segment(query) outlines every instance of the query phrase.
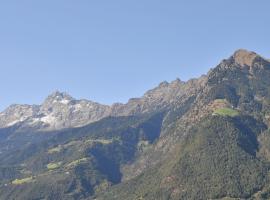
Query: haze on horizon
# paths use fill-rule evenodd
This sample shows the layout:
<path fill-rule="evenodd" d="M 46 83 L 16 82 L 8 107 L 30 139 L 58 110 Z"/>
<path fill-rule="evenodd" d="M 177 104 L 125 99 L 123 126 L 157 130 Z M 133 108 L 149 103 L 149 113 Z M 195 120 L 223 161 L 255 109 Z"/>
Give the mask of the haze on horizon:
<path fill-rule="evenodd" d="M 126 1 L 121 0 L 111 1 L 85 1 L 75 2 L 70 0 L 48 1 L 44 2 L 31 0 L 23 1 L 16 0 L 7 2 L 0 2 L 0 67 L 1 71 L 0 88 L 0 111 L 14 103 L 40 104 L 50 93 L 56 90 L 65 91 L 77 98 L 84 98 L 106 104 L 111 104 L 115 102 L 126 102 L 129 98 L 141 96 L 145 91 L 154 87 L 164 80 L 171 81 L 178 77 L 183 81 L 206 73 L 211 68 L 216 66 L 221 60 L 230 56 L 235 50 L 242 48 L 254 51 L 266 58 L 270 58 L 270 46 L 266 44 L 269 40 L 270 30 L 268 25 L 270 17 L 269 9 L 270 2 L 266 0 L 259 1 L 231 0 L 222 1 L 208 0 L 200 2 L 194 0 L 188 1 L 179 1 L 173 0 L 169 2 L 149 0 L 149 1 L 136 0 Z"/>

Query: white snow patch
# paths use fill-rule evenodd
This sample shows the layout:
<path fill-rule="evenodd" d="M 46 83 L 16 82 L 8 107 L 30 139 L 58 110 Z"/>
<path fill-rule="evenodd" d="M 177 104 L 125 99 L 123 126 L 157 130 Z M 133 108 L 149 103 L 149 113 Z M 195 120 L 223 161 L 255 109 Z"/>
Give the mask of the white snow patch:
<path fill-rule="evenodd" d="M 70 101 L 71 100 L 64 99 L 59 102 L 63 104 L 68 104 Z"/>
<path fill-rule="evenodd" d="M 39 118 L 33 118 L 30 123 L 30 124 L 34 124 L 41 121 L 41 119 Z"/>
<path fill-rule="evenodd" d="M 55 122 L 56 118 L 55 117 L 51 115 L 48 115 L 43 117 L 39 120 L 45 123 L 52 124 Z"/>
<path fill-rule="evenodd" d="M 17 123 L 25 121 L 27 118 L 28 117 L 21 117 L 21 118 L 13 121 L 7 124 L 6 127 L 12 126 L 16 124 Z"/>
<path fill-rule="evenodd" d="M 32 120 L 33 122 L 37 122 L 40 121 L 40 118 L 33 118 Z"/>
<path fill-rule="evenodd" d="M 7 127 L 12 126 L 19 122 L 20 122 L 20 120 L 16 120 L 7 124 Z"/>
<path fill-rule="evenodd" d="M 94 107 L 95 106 L 91 105 L 87 108 L 90 109 L 94 109 Z"/>

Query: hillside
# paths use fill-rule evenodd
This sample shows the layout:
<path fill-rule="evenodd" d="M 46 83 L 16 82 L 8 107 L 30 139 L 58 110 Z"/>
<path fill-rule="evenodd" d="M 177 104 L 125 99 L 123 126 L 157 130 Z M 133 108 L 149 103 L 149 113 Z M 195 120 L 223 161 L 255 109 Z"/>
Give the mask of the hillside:
<path fill-rule="evenodd" d="M 0 195 L 0 199 L 73 199 L 124 200 L 207 199 L 270 199 L 269 177 L 270 155 L 270 88 L 270 62 L 256 53 L 238 49 L 230 58 L 224 60 L 207 74 L 199 78 L 184 82 L 178 79 L 170 83 L 164 82 L 140 98 L 132 99 L 126 104 L 103 105 L 86 100 L 76 100 L 67 94 L 58 92 L 49 96 L 42 105 L 13 105 L 0 114 Z"/>

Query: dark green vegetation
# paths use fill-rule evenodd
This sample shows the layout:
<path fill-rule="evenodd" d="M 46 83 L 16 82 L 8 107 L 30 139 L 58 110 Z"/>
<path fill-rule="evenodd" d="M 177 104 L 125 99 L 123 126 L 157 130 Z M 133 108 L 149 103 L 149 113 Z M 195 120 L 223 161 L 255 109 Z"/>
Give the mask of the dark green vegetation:
<path fill-rule="evenodd" d="M 122 175 L 120 170 L 120 166 L 134 159 L 138 150 L 138 143 L 141 141 L 146 141 L 151 145 L 155 139 L 159 137 L 163 116 L 161 112 L 156 114 L 134 117 L 107 118 L 98 122 L 82 128 L 61 131 L 52 135 L 50 139 L 32 144 L 27 144 L 17 149 L 11 153 L 1 153 L 1 182 L 2 186 L 0 190 L 1 199 L 40 199 L 44 198 L 53 199 L 57 198 L 64 199 L 72 199 L 85 198 L 92 195 L 96 192 L 102 192 L 112 185 L 120 182 Z M 35 133 L 38 134 L 46 134 L 44 133 Z"/>
<path fill-rule="evenodd" d="M 270 63 L 261 57 L 257 56 L 248 61 L 235 57 L 225 60 L 208 74 L 205 82 L 199 79 L 194 81 L 201 81 L 203 86 L 194 93 L 186 92 L 179 96 L 170 95 L 174 103 L 156 108 L 156 112 L 149 112 L 123 117 L 109 117 L 83 127 L 49 132 L 38 132 L 33 129 L 22 129 L 16 126 L 0 130 L 0 199 L 87 199 L 110 200 L 139 200 L 220 199 L 270 199 L 270 128 Z M 245 62 L 253 64 L 251 66 L 241 65 Z M 187 85 L 186 90 L 191 90 Z"/>
<path fill-rule="evenodd" d="M 215 109 L 214 114 L 224 116 L 229 116 L 234 117 L 238 115 L 239 115 L 238 111 L 234 110 L 235 109 L 225 108 L 220 108 L 216 110 Z"/>
<path fill-rule="evenodd" d="M 166 159 L 166 161 L 155 167 L 146 171 L 140 176 L 128 182 L 116 187 L 110 192 L 104 196 L 104 199 L 195 199 L 219 199 L 227 197 L 242 198 L 250 198 L 256 193 L 262 189 L 266 181 L 268 166 L 265 162 L 256 158 L 256 153 L 258 149 L 258 144 L 255 136 L 257 133 L 253 131 L 251 127 L 246 127 L 241 118 L 234 119 L 219 117 L 208 117 L 199 124 L 190 129 L 190 133 L 187 138 L 176 146 L 174 150 L 174 156 Z M 256 124 L 250 124 L 250 126 L 254 126 Z"/>

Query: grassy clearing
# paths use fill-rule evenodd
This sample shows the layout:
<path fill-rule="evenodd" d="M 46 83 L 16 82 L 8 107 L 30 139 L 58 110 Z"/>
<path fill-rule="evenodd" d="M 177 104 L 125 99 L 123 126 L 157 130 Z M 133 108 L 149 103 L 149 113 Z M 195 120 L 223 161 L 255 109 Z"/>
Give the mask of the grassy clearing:
<path fill-rule="evenodd" d="M 47 169 L 50 170 L 54 170 L 59 168 L 62 164 L 62 162 L 58 162 L 56 163 L 50 163 L 47 165 Z"/>
<path fill-rule="evenodd" d="M 85 162 L 89 159 L 85 158 L 83 158 L 73 161 L 66 166 L 68 167 L 75 167 L 81 163 Z"/>
<path fill-rule="evenodd" d="M 213 115 L 217 115 L 226 116 L 234 117 L 239 115 L 239 112 L 236 110 L 229 108 L 218 108 L 220 109 L 215 110 L 213 114 Z"/>
<path fill-rule="evenodd" d="M 69 142 L 63 145 L 63 148 L 67 148 L 71 146 L 79 145 L 83 142 L 79 141 L 72 141 L 70 142 Z"/>
<path fill-rule="evenodd" d="M 215 99 L 214 102 L 217 103 L 226 103 L 229 102 L 225 99 Z"/>
<path fill-rule="evenodd" d="M 63 145 L 59 145 L 56 147 L 49 149 L 48 152 L 50 154 L 59 153 L 65 149 L 70 147 L 71 146 L 79 145 L 83 142 L 76 141 L 72 141 L 68 143 Z"/>
<path fill-rule="evenodd" d="M 16 179 L 13 181 L 12 182 L 13 185 L 20 185 L 33 182 L 34 181 L 33 177 L 26 177 L 28 178 L 20 179 Z"/>
<path fill-rule="evenodd" d="M 88 139 L 90 140 L 86 140 L 87 145 L 88 144 L 97 143 L 106 144 L 104 145 L 109 144 L 113 142 L 112 140 L 98 139 Z"/>
<path fill-rule="evenodd" d="M 61 152 L 62 148 L 60 145 L 56 147 L 48 150 L 48 153 L 51 154 L 57 153 Z"/>

